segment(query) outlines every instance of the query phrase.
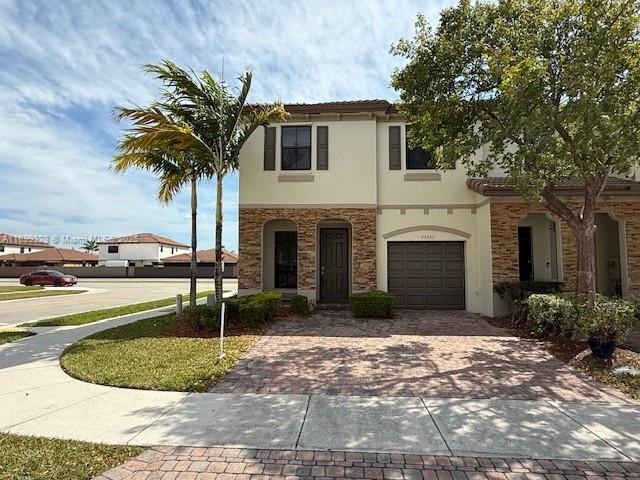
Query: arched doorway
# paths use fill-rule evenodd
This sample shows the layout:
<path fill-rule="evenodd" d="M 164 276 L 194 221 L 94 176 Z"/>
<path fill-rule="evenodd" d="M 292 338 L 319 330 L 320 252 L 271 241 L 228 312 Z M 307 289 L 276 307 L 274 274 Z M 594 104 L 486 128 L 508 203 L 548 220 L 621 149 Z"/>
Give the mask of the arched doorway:
<path fill-rule="evenodd" d="M 276 290 L 295 293 L 297 289 L 297 247 L 298 243 L 297 234 L 297 224 L 291 220 L 281 219 L 275 219 L 267 222 L 263 225 L 262 238 L 262 290 Z"/>

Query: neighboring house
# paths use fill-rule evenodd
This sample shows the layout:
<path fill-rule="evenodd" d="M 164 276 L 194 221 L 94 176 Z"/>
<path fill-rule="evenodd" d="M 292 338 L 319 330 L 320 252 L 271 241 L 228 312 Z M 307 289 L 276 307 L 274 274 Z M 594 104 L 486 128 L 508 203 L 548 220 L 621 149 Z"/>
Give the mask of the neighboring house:
<path fill-rule="evenodd" d="M 238 257 L 235 253 L 223 249 L 222 254 L 222 260 L 224 265 L 223 276 L 226 278 L 237 278 L 238 272 Z M 212 269 L 215 264 L 215 249 L 197 251 L 196 255 L 198 266 Z M 186 267 L 190 267 L 191 257 L 191 253 L 184 253 L 170 257 L 164 258 L 162 262 L 166 265 Z"/>
<path fill-rule="evenodd" d="M 275 123 L 254 133 L 241 152 L 239 178 L 239 287 L 241 295 L 268 289 L 304 295 L 315 301 L 331 303 L 347 301 L 349 293 L 377 289 L 393 292 L 399 307 L 466 310 L 491 315 L 500 314 L 504 306 L 493 292 L 493 282 L 523 279 L 558 280 L 573 285 L 576 268 L 575 243 L 567 226 L 555 220 L 542 205 L 525 204 L 498 170 L 487 179 L 469 179 L 462 164 L 447 172 L 434 169 L 430 155 L 419 148 L 407 148 L 405 119 L 389 102 L 382 100 L 284 105 L 291 116 L 286 123 Z M 607 293 L 640 291 L 640 185 L 631 179 L 610 179 L 599 204 L 597 244 L 598 290 Z M 580 195 L 576 185 L 563 185 L 565 196 Z"/>
<path fill-rule="evenodd" d="M 189 246 L 171 239 L 162 236 L 149 233 L 140 233 L 122 237 L 112 238 L 107 241 L 102 242 L 98 242 L 99 248 L 98 254 L 99 258 L 99 265 L 113 265 L 122 266 L 122 264 L 128 264 L 128 266 L 150 266 L 160 264 L 163 259 L 181 253 L 187 253 L 191 250 Z"/>
<path fill-rule="evenodd" d="M 74 266 L 94 266 L 98 264 L 98 256 L 96 255 L 77 250 L 52 247 L 29 253 L 15 253 L 0 256 L 0 265 L 13 267 L 22 266 L 41 266 L 56 267 L 60 268 Z"/>
<path fill-rule="evenodd" d="M 18 253 L 16 254 L 35 252 L 52 247 L 53 246 L 34 238 L 11 235 L 4 233 L 0 233 L 0 255 L 11 254 Z"/>

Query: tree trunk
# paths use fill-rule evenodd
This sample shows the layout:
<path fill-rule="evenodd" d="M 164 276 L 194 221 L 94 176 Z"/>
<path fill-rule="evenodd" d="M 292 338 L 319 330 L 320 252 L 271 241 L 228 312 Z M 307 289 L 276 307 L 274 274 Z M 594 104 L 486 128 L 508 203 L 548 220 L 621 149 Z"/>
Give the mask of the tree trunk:
<path fill-rule="evenodd" d="M 582 221 L 578 222 L 576 228 L 572 228 L 576 242 L 577 265 L 576 278 L 576 298 L 591 301 L 596 290 L 595 239 L 595 211 L 590 214 L 583 217 Z"/>
<path fill-rule="evenodd" d="M 567 223 L 574 235 L 576 244 L 576 298 L 581 301 L 586 301 L 590 303 L 594 300 L 596 289 L 596 267 L 595 236 L 596 228 L 595 224 L 596 204 L 606 184 L 607 174 L 585 183 L 583 206 L 577 215 L 570 207 L 556 196 L 553 185 L 549 187 L 542 193 L 549 211 L 558 216 Z"/>
<path fill-rule="evenodd" d="M 216 220 L 215 243 L 215 260 L 214 273 L 215 293 L 216 303 L 222 303 L 223 285 L 222 276 L 223 272 L 222 267 L 222 233 L 223 215 L 222 211 L 223 205 L 222 197 L 223 179 L 223 175 L 219 174 L 217 176 L 216 189 Z"/>
<path fill-rule="evenodd" d="M 197 180 L 194 176 L 191 181 L 191 250 L 192 248 L 190 267 L 190 282 L 189 303 L 191 307 L 195 307 L 197 299 L 197 218 Z"/>

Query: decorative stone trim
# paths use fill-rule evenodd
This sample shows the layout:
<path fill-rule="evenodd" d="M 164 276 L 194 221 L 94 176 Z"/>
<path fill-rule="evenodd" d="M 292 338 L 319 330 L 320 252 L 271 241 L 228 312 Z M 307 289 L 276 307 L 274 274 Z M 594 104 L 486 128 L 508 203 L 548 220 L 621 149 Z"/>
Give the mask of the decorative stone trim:
<path fill-rule="evenodd" d="M 270 220 L 287 219 L 297 223 L 298 243 L 298 290 L 316 290 L 316 281 L 317 225 L 321 220 L 340 219 L 351 222 L 352 232 L 352 287 L 354 291 L 375 289 L 377 285 L 376 264 L 376 208 L 251 208 L 239 207 L 239 248 L 238 277 L 239 289 L 260 289 L 262 285 L 262 237 L 263 225 Z"/>
<path fill-rule="evenodd" d="M 281 174 L 277 176 L 278 182 L 314 182 L 314 174 Z"/>
<path fill-rule="evenodd" d="M 434 172 L 413 172 L 411 173 L 405 173 L 404 177 L 404 181 L 441 181 L 441 174 Z"/>

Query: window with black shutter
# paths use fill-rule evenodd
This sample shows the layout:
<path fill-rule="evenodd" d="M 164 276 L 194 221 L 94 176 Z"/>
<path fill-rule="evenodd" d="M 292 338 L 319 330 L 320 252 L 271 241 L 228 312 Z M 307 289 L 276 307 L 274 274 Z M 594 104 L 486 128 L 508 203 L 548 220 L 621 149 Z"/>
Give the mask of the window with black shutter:
<path fill-rule="evenodd" d="M 434 158 L 431 152 L 419 146 L 410 149 L 408 138 L 408 134 L 410 130 L 410 126 L 406 125 L 406 130 L 406 170 L 421 169 L 435 169 L 436 167 Z"/>
<path fill-rule="evenodd" d="M 311 126 L 289 126 L 281 128 L 281 170 L 311 170 Z"/>

